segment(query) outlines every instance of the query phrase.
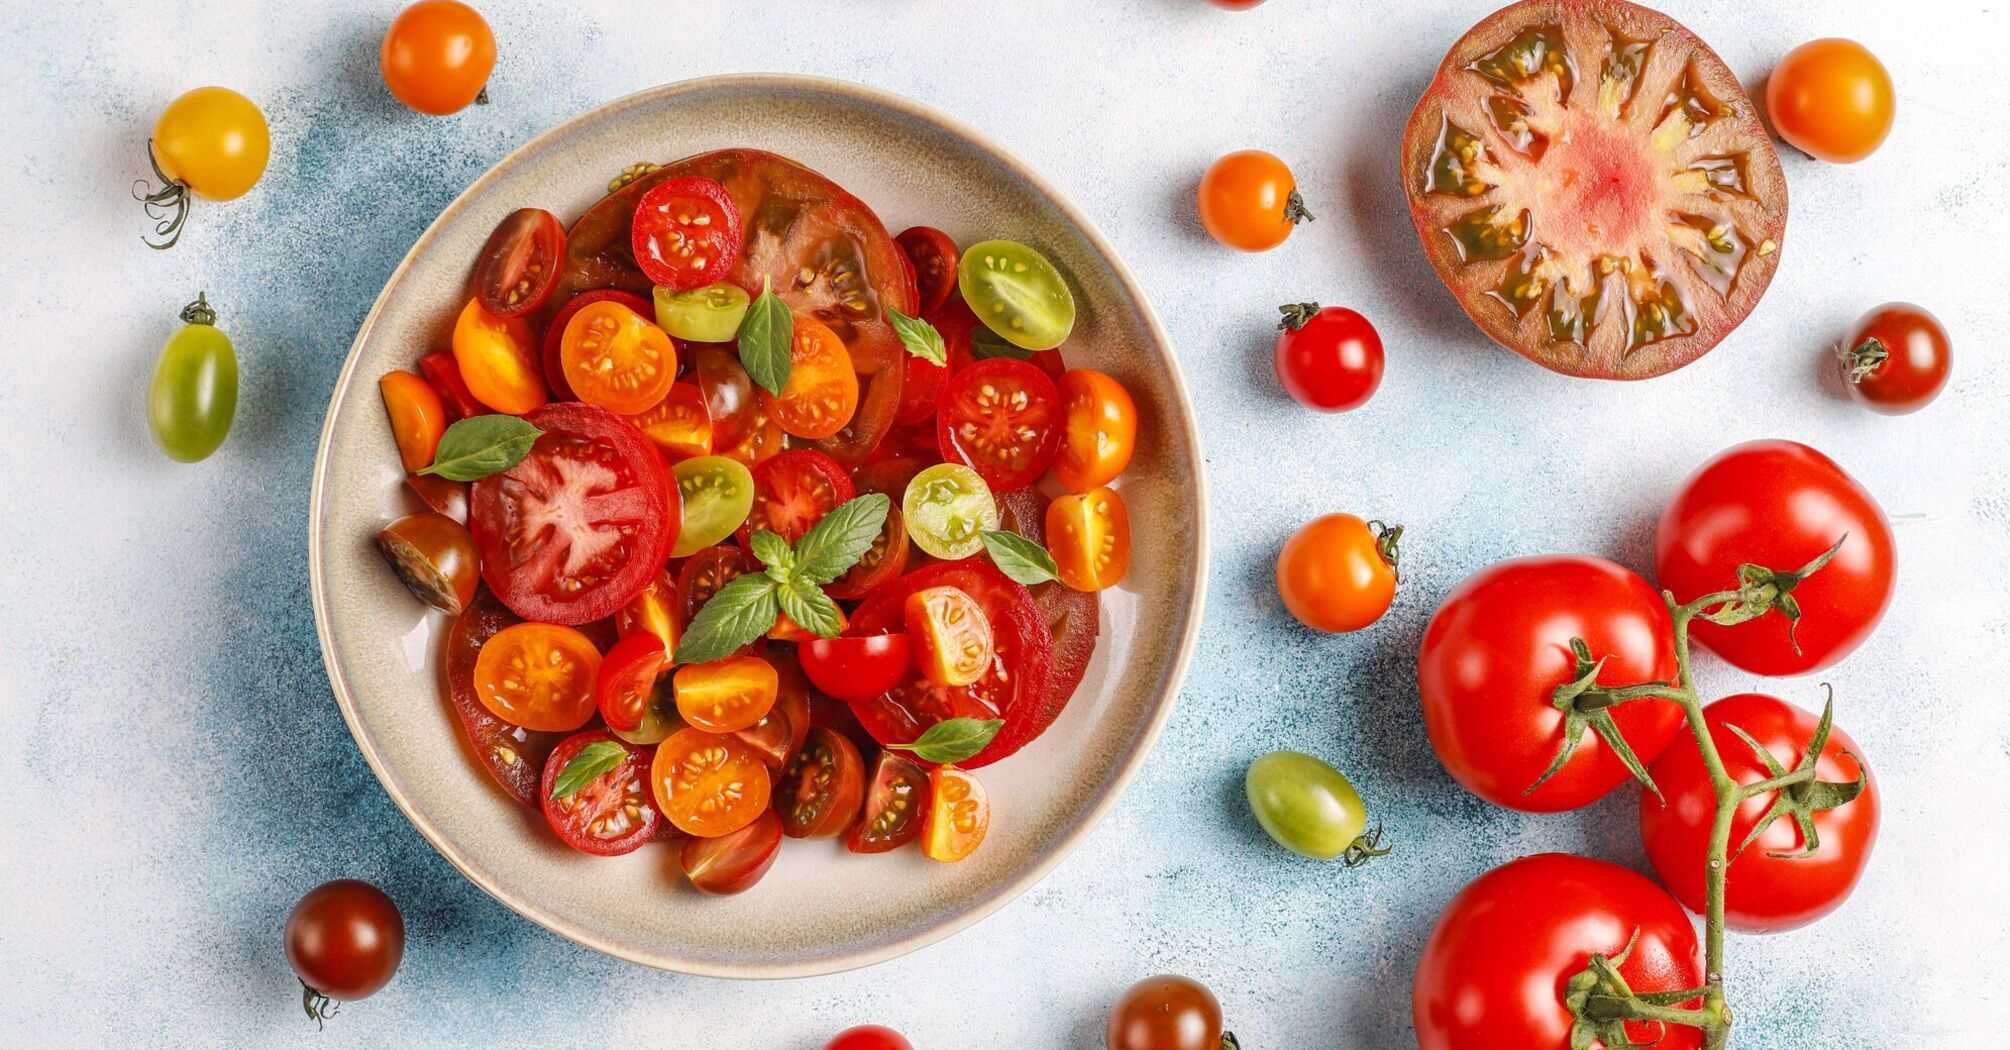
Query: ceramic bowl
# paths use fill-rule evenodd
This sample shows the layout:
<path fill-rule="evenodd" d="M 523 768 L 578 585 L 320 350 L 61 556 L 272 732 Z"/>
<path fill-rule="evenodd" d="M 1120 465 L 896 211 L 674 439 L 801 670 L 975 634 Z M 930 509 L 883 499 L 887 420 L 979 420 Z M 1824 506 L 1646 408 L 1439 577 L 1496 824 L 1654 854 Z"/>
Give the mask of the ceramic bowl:
<path fill-rule="evenodd" d="M 1207 561 L 1203 464 L 1192 411 L 1167 338 L 1133 278 L 1086 218 L 1022 163 L 974 131 L 908 100 L 853 84 L 789 76 L 728 76 L 674 84 L 618 100 L 572 119 L 512 153 L 460 195 L 420 237 L 390 278 L 358 333 L 332 396 L 313 472 L 309 562 L 318 633 L 335 697 L 361 751 L 393 800 L 427 839 L 474 883 L 527 918 L 578 943 L 624 959 L 686 974 L 786 978 L 837 971 L 898 956 L 972 924 L 1032 885 L 1084 837 L 1139 767 L 1170 712 L 1199 628 Z M 882 856 L 850 856 L 837 840 L 787 841 L 772 872 L 750 893 L 707 899 L 682 884 L 674 849 L 650 847 L 614 860 L 579 855 L 558 842 L 538 814 L 510 800 L 473 759 L 440 687 L 445 618 L 421 610 L 375 553 L 373 536 L 386 522 L 413 510 L 377 391 L 378 377 L 446 344 L 470 268 L 491 228 L 515 207 L 540 206 L 570 220 L 603 195 L 609 178 L 640 158 L 664 161 L 732 145 L 777 151 L 829 176 L 874 207 L 892 231 L 920 222 L 941 227 L 962 243 L 998 236 L 1036 245 L 1069 277 L 1080 309 L 1067 360 L 1118 376 L 1139 404 L 1141 448 L 1120 484 L 1133 520 L 1135 557 L 1123 587 L 1102 593 L 1102 633 L 1088 674 L 1060 720 L 1016 756 L 981 771 L 995 811 L 987 842 L 964 863 L 932 863 L 913 848 Z"/>

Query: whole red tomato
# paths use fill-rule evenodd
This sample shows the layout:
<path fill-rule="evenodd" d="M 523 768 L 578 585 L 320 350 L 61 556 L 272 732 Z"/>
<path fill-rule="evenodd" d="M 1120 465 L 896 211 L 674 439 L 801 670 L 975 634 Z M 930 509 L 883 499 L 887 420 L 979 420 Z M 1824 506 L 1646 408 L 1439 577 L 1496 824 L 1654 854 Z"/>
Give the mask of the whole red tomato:
<path fill-rule="evenodd" d="M 1832 727 L 1816 765 L 1818 782 L 1852 784 L 1863 774 L 1863 792 L 1845 803 L 1810 813 L 1820 847 L 1810 856 L 1776 856 L 1800 853 L 1807 845 L 1791 814 L 1775 820 L 1741 852 L 1736 851 L 1774 802 L 1777 791 L 1755 796 L 1737 807 L 1728 842 L 1734 855 L 1726 876 L 1725 921 L 1730 930 L 1772 932 L 1800 927 L 1830 913 L 1848 897 L 1862 873 L 1875 842 L 1880 808 L 1876 786 L 1856 744 L 1842 730 Z M 1655 763 L 1651 772 L 1666 802 L 1643 792 L 1638 819 L 1650 861 L 1670 892 L 1693 912 L 1704 911 L 1709 839 L 1716 808 L 1715 794 L 1698 748 L 1674 745 Z M 1730 727 L 1741 729 L 1769 751 L 1783 768 L 1794 769 L 1817 731 L 1818 718 L 1805 710 L 1764 694 L 1740 694 L 1711 703 L 1703 712 L 1727 772 L 1739 784 L 1755 783 L 1775 775 Z"/>
<path fill-rule="evenodd" d="M 1789 574 L 1808 564 L 1841 539 L 1841 546 L 1826 566 L 1791 588 L 1801 616 L 1797 627 L 1777 611 L 1731 627 L 1695 620 L 1691 636 L 1740 670 L 1767 675 L 1805 674 L 1830 667 L 1853 651 L 1874 630 L 1893 594 L 1896 546 L 1888 522 L 1874 498 L 1830 458 L 1805 445 L 1786 440 L 1759 440 L 1729 448 L 1697 470 L 1663 512 L 1656 536 L 1656 573 L 1661 585 L 1683 603 L 1715 591 L 1737 588 L 1739 565 L 1749 563 Z"/>
<path fill-rule="evenodd" d="M 1694 929 L 1680 905 L 1647 878 L 1613 863 L 1553 852 L 1510 861 L 1473 880 L 1447 904 L 1427 944 L 1413 981 L 1412 1016 L 1421 1050 L 1561 1050 L 1571 1045 L 1572 1014 L 1564 1001 L 1566 983 L 1585 968 L 1593 952 L 1616 958 L 1633 941 L 1630 953 L 1615 968 L 1638 993 L 1696 988 L 1703 984 L 1703 957 Z M 1627 1025 L 1627 1034 L 1640 1045 L 1662 1050 L 1690 1050 L 1700 1045 L 1700 1030 L 1687 1026 Z"/>
<path fill-rule="evenodd" d="M 911 1044 L 897 1032 L 883 1026 L 868 1025 L 851 1028 L 841 1033 L 826 1044 L 824 1050 L 912 1050 Z"/>
<path fill-rule="evenodd" d="M 1920 306 L 1894 301 L 1874 308 L 1858 319 L 1840 347 L 1841 373 L 1855 399 L 1883 414 L 1896 415 L 1918 411 L 1937 397 L 1947 382 L 1951 367 L 1951 342 L 1948 333 L 1935 316 Z"/>
<path fill-rule="evenodd" d="M 1382 380 L 1385 362 L 1382 342 L 1372 324 L 1360 313 L 1343 307 L 1320 307 L 1315 302 L 1282 307 L 1285 316 L 1273 355 L 1278 378 L 1288 393 L 1301 403 L 1321 411 L 1340 412 L 1360 407 L 1373 396 Z"/>
<path fill-rule="evenodd" d="M 1587 727 L 1567 762 L 1537 789 L 1527 790 L 1545 773 L 1563 743 L 1566 715 L 1551 702 L 1556 688 L 1576 678 L 1571 639 L 1583 637 L 1594 659 L 1607 659 L 1596 683 L 1617 686 L 1673 680 L 1677 673 L 1670 617 L 1663 601 L 1638 574 L 1596 556 L 1570 555 L 1518 559 L 1494 565 L 1466 579 L 1445 599 L 1425 632 L 1418 661 L 1418 684 L 1431 743 L 1449 774 L 1478 796 L 1503 807 L 1534 811 L 1568 810 L 1591 803 L 1631 777 L 1611 747 Z M 1642 697 L 1609 708 L 1614 723 L 1642 763 L 1652 763 L 1680 730 L 1681 709 L 1669 701 Z"/>

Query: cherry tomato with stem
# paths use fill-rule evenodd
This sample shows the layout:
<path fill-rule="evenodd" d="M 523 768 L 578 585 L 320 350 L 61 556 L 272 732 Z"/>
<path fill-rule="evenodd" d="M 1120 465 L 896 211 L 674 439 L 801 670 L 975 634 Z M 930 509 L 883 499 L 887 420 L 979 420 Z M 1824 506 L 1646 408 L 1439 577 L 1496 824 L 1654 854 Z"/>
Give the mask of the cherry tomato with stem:
<path fill-rule="evenodd" d="M 1303 201 L 1289 167 L 1280 158 L 1258 149 L 1229 153 L 1210 166 L 1200 182 L 1198 197 L 1199 216 L 1208 233 L 1225 246 L 1248 252 L 1266 251 L 1283 243 L 1297 225 L 1313 218 Z"/>
<path fill-rule="evenodd" d="M 523 208 L 510 213 L 495 228 L 479 254 L 472 281 L 478 299 L 489 312 L 501 317 L 522 317 L 547 303 L 556 287 L 565 255 L 565 229 L 555 215 L 543 209 Z"/>
<path fill-rule="evenodd" d="M 1766 80 L 1765 95 L 1767 113 L 1781 139 L 1815 158 L 1836 163 L 1853 163 L 1869 157 L 1885 141 L 1895 121 L 1895 91 L 1889 72 L 1869 50 L 1855 41 L 1839 38 L 1822 38 L 1801 45 L 1784 56 Z"/>
<path fill-rule="evenodd" d="M 682 293 L 721 281 L 734 267 L 741 251 L 741 216 L 738 205 L 718 181 L 700 177 L 671 178 L 651 186 L 635 207 L 631 240 L 635 263 L 653 283 Z"/>
<path fill-rule="evenodd" d="M 884 1026 L 868 1025 L 853 1027 L 842 1032 L 825 1045 L 824 1050 L 913 1050 L 912 1044 L 897 1032 Z"/>
<path fill-rule="evenodd" d="M 1320 307 L 1316 302 L 1282 306 L 1284 317 L 1275 350 L 1275 366 L 1280 382 L 1293 398 L 1306 406 L 1328 412 L 1344 412 L 1361 406 L 1374 396 L 1384 373 L 1384 349 L 1375 328 L 1360 314 L 1344 307 Z"/>
<path fill-rule="evenodd" d="M 609 732 L 596 730 L 573 735 L 561 743 L 546 760 L 540 794 L 543 813 L 557 837 L 575 850 L 595 856 L 615 856 L 630 853 L 656 838 L 660 820 L 649 785 L 650 753 L 646 748 L 621 740 Z M 603 772 L 561 794 L 559 781 L 587 747 L 618 748 L 616 762 Z"/>
<path fill-rule="evenodd" d="M 421 0 L 404 9 L 391 24 L 380 47 L 380 66 L 387 87 L 395 98 L 417 112 L 439 116 L 455 113 L 472 104 L 487 103 L 486 86 L 495 65 L 496 43 L 490 27 L 478 12 L 457 0 Z"/>
<path fill-rule="evenodd" d="M 1333 634 L 1360 630 L 1379 620 L 1390 607 L 1398 584 L 1398 543 L 1403 527 L 1385 525 L 1349 514 L 1337 513 L 1321 516 L 1303 526 L 1287 541 L 1276 561 L 1275 576 L 1278 593 L 1288 611 L 1306 626 Z"/>
<path fill-rule="evenodd" d="M 680 848 L 680 866 L 693 887 L 708 895 L 723 896 L 741 893 L 758 883 L 772 867 L 783 838 L 780 818 L 772 811 L 765 811 L 742 829 L 717 837 L 689 837 Z"/>
<path fill-rule="evenodd" d="M 895 688 L 904 680 L 912 661 L 912 641 L 906 634 L 882 634 L 878 635 L 810 639 L 800 643 L 797 651 L 804 673 L 818 690 L 838 700 L 860 703 L 869 701 Z"/>
<path fill-rule="evenodd" d="M 456 616 L 472 602 L 480 582 L 478 555 L 466 526 L 442 514 L 429 511 L 402 517 L 380 531 L 376 540 L 381 553 L 411 593 L 430 606 Z"/>
<path fill-rule="evenodd" d="M 1166 974 L 1143 979 L 1126 990 L 1113 1006 L 1106 1026 L 1106 1050 L 1221 1050 L 1225 1046 L 1222 1011 L 1217 1000 L 1206 987 L 1188 977 Z"/>
<path fill-rule="evenodd" d="M 226 438 L 234 418 L 238 392 L 238 369 L 235 351 L 228 336 L 215 326 L 216 314 L 200 292 L 198 300 L 185 306 L 179 316 L 184 323 L 164 344 L 149 386 L 147 404 L 149 426 L 158 447 L 172 459 L 182 462 L 199 462 L 215 452 Z"/>
<path fill-rule="evenodd" d="M 821 725 L 811 729 L 802 747 L 795 753 L 776 788 L 776 801 L 786 835 L 796 838 L 827 838 L 843 834 L 859 816 L 864 797 L 864 766 L 860 752 L 850 739 Z"/>
<path fill-rule="evenodd" d="M 1938 396 L 1948 380 L 1951 367 L 1951 342 L 1945 327 L 1926 309 L 1909 303 L 1893 302 L 1876 307 L 1859 318 L 1838 350 L 1842 375 L 1854 399 L 1886 415 L 1908 414 L 1924 407 Z"/>
<path fill-rule="evenodd" d="M 398 907 L 383 891 L 368 882 L 342 878 L 314 887 L 295 904 L 287 919 L 284 934 L 285 954 L 303 986 L 303 1004 L 308 1016 L 320 1023 L 335 1012 L 333 1000 L 350 1001 L 366 998 L 384 987 L 393 977 L 402 959 L 406 934 Z"/>
<path fill-rule="evenodd" d="M 132 190 L 155 225 L 154 240 L 144 240 L 151 247 L 164 250 L 176 244 L 191 207 L 191 196 L 220 201 L 234 199 L 249 191 L 261 179 L 270 155 L 270 129 L 260 109 L 242 94 L 224 87 L 211 86 L 192 89 L 172 101 L 159 116 L 148 143 L 149 161 L 162 186 L 155 191 L 141 182 Z"/>

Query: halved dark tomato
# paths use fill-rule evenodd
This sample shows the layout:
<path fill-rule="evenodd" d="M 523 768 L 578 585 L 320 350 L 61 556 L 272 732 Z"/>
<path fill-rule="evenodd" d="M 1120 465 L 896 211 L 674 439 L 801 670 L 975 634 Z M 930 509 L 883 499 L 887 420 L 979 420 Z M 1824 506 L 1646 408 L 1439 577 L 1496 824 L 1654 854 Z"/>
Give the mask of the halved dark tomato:
<path fill-rule="evenodd" d="M 741 212 L 720 183 L 704 177 L 680 177 L 657 182 L 637 201 L 631 233 L 631 248 L 639 268 L 654 284 L 683 292 L 717 282 L 736 264 L 741 250 Z"/>
<path fill-rule="evenodd" d="M 597 289 L 578 293 L 568 300 L 559 309 L 545 329 L 541 343 L 540 361 L 542 373 L 556 400 L 579 400 L 565 379 L 561 357 L 562 338 L 567 324 L 578 311 L 597 302 L 614 302 L 625 306 L 645 317 L 652 316 L 653 305 L 642 297 L 616 289 Z"/>
<path fill-rule="evenodd" d="M 501 317 L 519 317 L 535 311 L 549 299 L 557 285 L 565 253 L 566 237 L 564 228 L 555 215 L 542 209 L 525 208 L 512 212 L 499 223 L 481 250 L 471 282 L 484 308 Z"/>
<path fill-rule="evenodd" d="M 543 431 L 529 455 L 509 470 L 474 482 L 471 491 L 471 530 L 481 556 L 484 579 L 506 606 L 527 619 L 574 626 L 611 615 L 646 586 L 663 567 L 681 524 L 680 500 L 668 467 L 640 431 L 621 417 L 596 406 L 566 401 L 538 408 L 524 417 Z"/>
<path fill-rule="evenodd" d="M 957 290 L 958 270 L 961 254 L 954 242 L 946 233 L 933 227 L 917 226 L 903 231 L 894 239 L 912 264 L 921 311 L 927 313 L 940 309 Z"/>
<path fill-rule="evenodd" d="M 853 853 L 871 854 L 891 851 L 919 837 L 929 808 L 929 775 L 918 763 L 899 752 L 883 750 L 877 757 L 865 799 L 865 808 L 861 819 L 846 834 L 846 848 Z"/>
<path fill-rule="evenodd" d="M 864 764 L 858 748 L 842 734 L 820 727 L 811 730 L 802 748 L 794 755 L 775 787 L 773 799 L 786 835 L 797 838 L 833 837 L 845 832 L 859 816 L 864 790 Z"/>
<path fill-rule="evenodd" d="M 1074 590 L 1051 580 L 1028 589 L 1044 613 L 1053 637 L 1053 657 L 1050 695 L 1043 716 L 1049 724 L 1063 709 L 1082 680 L 1094 651 L 1100 627 L 1099 603 L 1095 594 Z M 1044 546 L 1046 508 L 1050 500 L 1035 489 L 1029 488 L 998 496 L 1002 529 L 1012 531 Z"/>
<path fill-rule="evenodd" d="M 918 457 L 903 457 L 860 466 L 853 474 L 855 494 L 881 493 L 890 496 L 889 511 L 879 536 L 851 570 L 824 588 L 832 598 L 849 599 L 862 597 L 880 585 L 900 575 L 909 563 L 911 545 L 906 531 L 900 503 L 908 482 L 928 462 Z"/>
<path fill-rule="evenodd" d="M 770 810 L 739 830 L 714 838 L 690 837 L 681 845 L 680 864 L 691 885 L 702 892 L 713 895 L 737 894 L 751 888 L 771 869 L 783 838 L 781 820 Z"/>
<path fill-rule="evenodd" d="M 735 352 L 729 348 L 702 344 L 692 347 L 692 375 L 700 390 L 711 429 L 711 448 L 721 453 L 739 444 L 755 431 L 759 409 L 757 389 L 739 361 Z"/>
<path fill-rule="evenodd" d="M 677 592 L 680 597 L 682 613 L 681 624 L 686 628 L 705 603 L 729 582 L 755 569 L 758 565 L 743 548 L 720 544 L 706 548 L 686 559 L 678 573 Z"/>
<path fill-rule="evenodd" d="M 1707 353 L 1752 311 L 1777 268 L 1787 215 L 1787 186 L 1766 130 L 1735 75 L 1707 45 L 1666 15 L 1622 0 L 1523 0 L 1488 17 L 1455 44 L 1412 114 L 1401 147 L 1402 178 L 1419 235 L 1434 269 L 1478 327 L 1500 344 L 1556 371 L 1597 378 L 1640 379 L 1672 371 Z"/>
<path fill-rule="evenodd" d="M 1009 357 L 981 360 L 951 377 L 943 392 L 937 414 L 937 435 L 942 458 L 971 466 L 997 494 L 1024 487 L 1039 479 L 1057 458 L 1064 413 L 1055 382 L 1035 366 Z"/>
<path fill-rule="evenodd" d="M 485 586 L 454 621 L 446 643 L 445 693 L 480 764 L 512 798 L 535 808 L 541 806 L 539 787 L 546 760 L 565 734 L 526 730 L 498 718 L 481 701 L 474 682 L 474 671 L 482 646 L 497 633 L 520 622 Z"/>
<path fill-rule="evenodd" d="M 567 846 L 592 855 L 609 856 L 631 853 L 655 837 L 661 817 L 656 808 L 649 780 L 651 754 L 647 749 L 622 741 L 607 731 L 593 730 L 567 737 L 548 757 L 540 783 L 541 808 L 552 829 Z M 619 763 L 563 798 L 552 798 L 557 781 L 567 765 L 587 746 L 602 743 L 618 746 L 626 753 Z"/>
<path fill-rule="evenodd" d="M 755 494 L 753 508 L 736 534 L 743 546 L 749 543 L 752 531 L 759 529 L 775 533 L 791 545 L 834 508 L 853 498 L 854 492 L 851 476 L 829 456 L 815 449 L 792 449 L 754 466 Z"/>
<path fill-rule="evenodd" d="M 910 743 L 931 725 L 953 717 L 1002 718 L 1005 724 L 989 746 L 963 765 L 977 768 L 1012 754 L 1043 731 L 1057 711 L 1049 712 L 1052 639 L 1044 615 L 1025 587 L 1004 576 L 987 561 L 967 560 L 937 564 L 909 573 L 879 588 L 854 612 L 850 635 L 884 634 L 902 629 L 908 596 L 931 587 L 952 586 L 973 597 L 993 628 L 994 657 L 985 675 L 968 686 L 946 687 L 934 685 L 912 667 L 902 685 L 873 700 L 850 705 L 862 724 L 881 743 Z"/>

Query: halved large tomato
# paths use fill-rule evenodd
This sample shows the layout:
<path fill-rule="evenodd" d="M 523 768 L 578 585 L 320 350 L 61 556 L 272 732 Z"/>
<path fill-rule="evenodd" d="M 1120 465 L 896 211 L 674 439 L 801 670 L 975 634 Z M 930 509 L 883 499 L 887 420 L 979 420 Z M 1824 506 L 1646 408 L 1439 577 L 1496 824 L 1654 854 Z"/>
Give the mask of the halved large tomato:
<path fill-rule="evenodd" d="M 1559 372 L 1597 378 L 1641 379 L 1672 371 L 1707 353 L 1751 313 L 1775 271 L 1787 216 L 1787 186 L 1756 108 L 1721 59 L 1695 35 L 1663 14 L 1622 0 L 1523 0 L 1488 17 L 1454 45 L 1412 115 L 1401 147 L 1402 178 L 1417 228 L 1433 267 L 1482 331 L 1506 347 Z"/>
<path fill-rule="evenodd" d="M 645 436 L 627 420 L 595 405 L 562 401 L 532 411 L 524 417 L 543 431 L 529 455 L 508 471 L 473 482 L 470 499 L 472 530 L 486 582 L 508 608 L 527 619 L 574 626 L 609 616 L 640 592 L 662 570 L 681 523 L 680 497 L 667 466 Z"/>
<path fill-rule="evenodd" d="M 1077 591 L 1056 581 L 1036 585 L 1028 589 L 1046 617 L 1052 636 L 1053 652 L 1050 679 L 1050 694 L 1044 718 L 1049 723 L 1060 714 L 1082 680 L 1095 649 L 1100 627 L 1099 601 L 1095 593 Z M 1044 546 L 1046 510 L 1049 500 L 1033 487 L 996 496 L 1001 518 L 1000 528 L 1011 531 Z"/>
<path fill-rule="evenodd" d="M 530 807 L 540 807 L 540 783 L 546 760 L 566 734 L 527 730 L 500 719 L 481 702 L 474 681 L 474 671 L 482 647 L 492 636 L 521 621 L 484 587 L 454 621 L 448 637 L 444 664 L 447 696 L 466 733 L 470 745 L 482 765 L 509 795 Z"/>

